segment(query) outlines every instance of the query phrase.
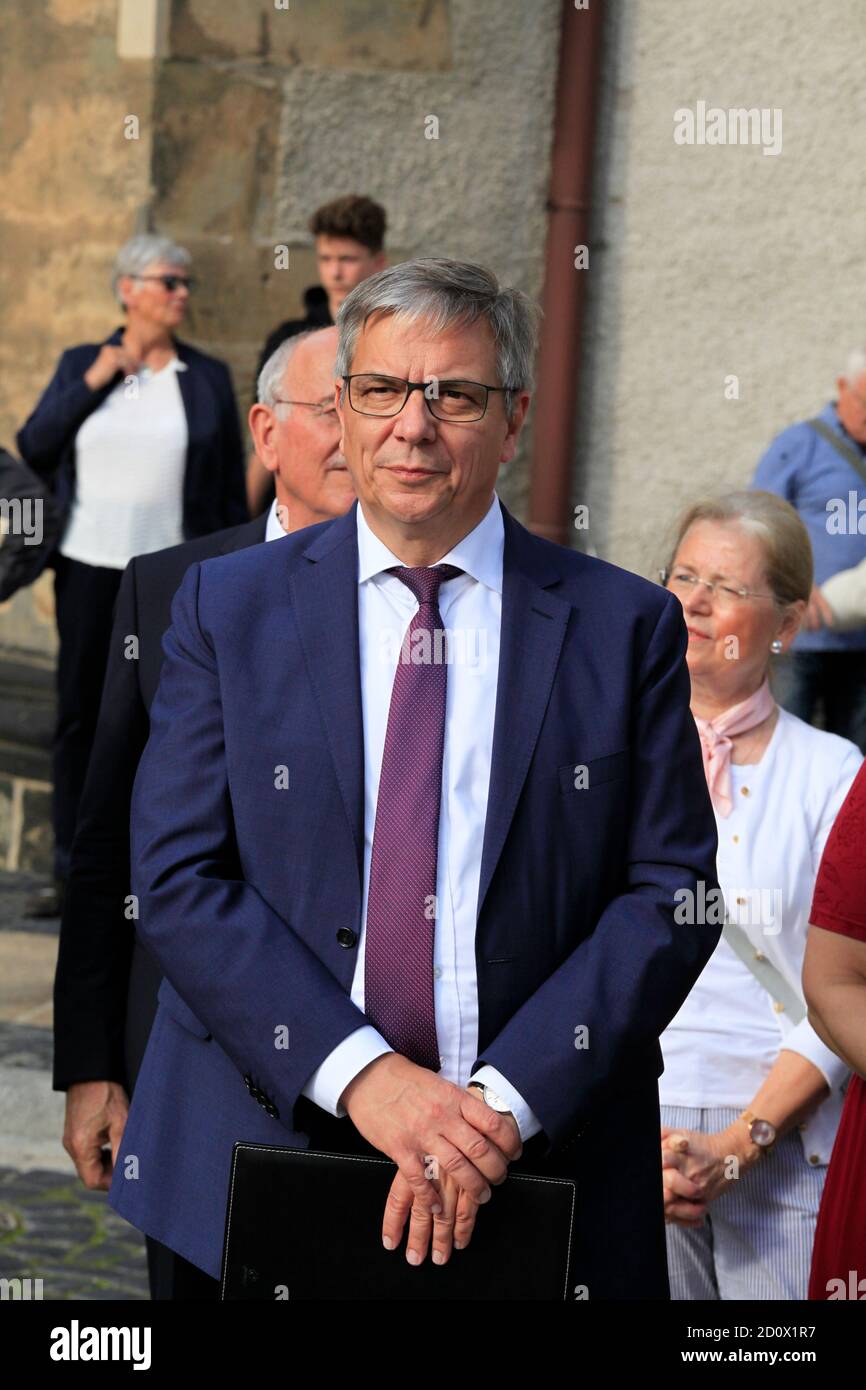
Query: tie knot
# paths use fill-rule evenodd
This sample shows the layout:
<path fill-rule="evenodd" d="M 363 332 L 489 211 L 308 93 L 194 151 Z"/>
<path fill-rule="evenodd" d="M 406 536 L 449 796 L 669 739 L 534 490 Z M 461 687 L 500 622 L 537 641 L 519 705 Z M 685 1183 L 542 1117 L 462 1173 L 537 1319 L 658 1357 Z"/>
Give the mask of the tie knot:
<path fill-rule="evenodd" d="M 444 564 L 432 567 L 392 567 L 389 571 L 410 588 L 420 605 L 437 603 L 440 584 L 459 575 L 464 572 L 453 565 Z"/>

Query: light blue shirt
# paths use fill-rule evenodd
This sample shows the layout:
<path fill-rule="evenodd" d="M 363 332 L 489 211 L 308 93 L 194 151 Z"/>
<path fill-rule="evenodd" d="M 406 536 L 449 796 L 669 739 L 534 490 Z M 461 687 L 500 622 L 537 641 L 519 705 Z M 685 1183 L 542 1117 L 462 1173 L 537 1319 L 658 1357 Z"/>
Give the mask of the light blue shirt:
<path fill-rule="evenodd" d="M 850 569 L 866 558 L 866 483 L 849 463 L 805 421 L 787 428 L 773 440 L 758 465 L 751 487 L 773 492 L 789 501 L 796 509 L 808 530 L 813 550 L 816 585 L 820 585 L 840 571 Z M 793 645 L 793 651 L 846 651 L 866 649 L 866 626 L 842 632 L 822 627 L 815 631 L 800 631 Z M 829 403 L 818 416 L 859 453 L 866 467 L 866 450 L 849 437 L 839 420 L 834 403 Z M 836 518 L 840 508 L 827 506 L 834 500 L 844 505 L 845 530 L 839 528 Z"/>

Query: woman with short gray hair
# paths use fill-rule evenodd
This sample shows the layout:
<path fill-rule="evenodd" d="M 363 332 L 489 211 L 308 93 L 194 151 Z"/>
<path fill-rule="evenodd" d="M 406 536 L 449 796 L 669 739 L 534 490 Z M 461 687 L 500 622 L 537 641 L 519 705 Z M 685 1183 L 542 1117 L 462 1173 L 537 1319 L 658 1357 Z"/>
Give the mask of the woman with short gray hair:
<path fill-rule="evenodd" d="M 783 653 L 797 633 L 812 587 L 812 551 L 805 527 L 791 504 L 769 492 L 738 492 L 693 506 L 681 517 L 661 579 L 683 604 L 692 700 L 719 837 L 717 875 L 725 899 L 680 903 L 681 920 L 724 922 L 722 938 L 687 999 L 660 1039 L 666 1068 L 659 1082 L 662 1127 L 663 1185 L 671 1289 L 674 1299 L 806 1299 L 818 1205 L 841 1111 L 848 1069 L 815 1032 L 807 1018 L 801 979 L 813 887 L 825 840 L 862 760 L 858 748 L 843 738 L 813 728 L 777 705 L 767 679 L 772 655 Z"/>
<path fill-rule="evenodd" d="M 189 252 L 165 236 L 143 235 L 131 238 L 117 253 L 111 284 L 127 320 L 102 342 L 78 345 L 63 352 L 50 382 L 16 439 L 20 455 L 35 472 L 50 479 L 64 523 L 52 560 L 59 641 L 57 721 L 54 744 L 54 883 L 31 904 L 30 915 L 56 915 L 60 912 L 77 812 L 95 726 L 107 656 L 113 605 L 125 565 L 134 557 L 247 520 L 241 430 L 230 374 L 225 364 L 176 338 L 192 289 Z"/>

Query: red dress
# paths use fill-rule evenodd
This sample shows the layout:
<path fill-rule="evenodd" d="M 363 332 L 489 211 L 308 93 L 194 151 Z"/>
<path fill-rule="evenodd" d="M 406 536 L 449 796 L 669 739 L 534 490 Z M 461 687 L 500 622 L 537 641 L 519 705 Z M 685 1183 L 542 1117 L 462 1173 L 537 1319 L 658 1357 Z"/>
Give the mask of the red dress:
<path fill-rule="evenodd" d="M 822 1196 L 815 1238 L 808 1298 L 826 1301 L 829 1297 L 866 1300 L 866 1081 L 853 1074 L 847 1092 Z M 828 837 L 816 884 L 809 922 L 866 943 L 866 762 L 861 767 Z"/>

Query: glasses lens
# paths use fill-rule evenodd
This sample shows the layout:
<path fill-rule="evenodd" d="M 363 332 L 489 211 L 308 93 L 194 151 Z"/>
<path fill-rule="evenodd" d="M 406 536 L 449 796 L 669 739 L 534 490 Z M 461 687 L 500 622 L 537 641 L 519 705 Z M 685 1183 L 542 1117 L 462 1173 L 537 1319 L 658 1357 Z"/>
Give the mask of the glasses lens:
<path fill-rule="evenodd" d="M 692 575 L 674 570 L 667 578 L 667 587 L 680 595 L 684 595 L 696 591 L 698 587 L 698 581 L 696 577 Z"/>
<path fill-rule="evenodd" d="M 435 394 L 431 389 L 428 399 L 432 413 L 442 420 L 474 420 L 482 417 L 486 407 L 487 392 L 484 386 L 473 382 L 458 380 L 439 381 Z"/>
<path fill-rule="evenodd" d="M 406 394 L 406 382 L 400 379 L 380 375 L 366 374 L 353 377 L 349 383 L 350 403 L 358 412 L 373 415 L 388 415 L 397 413 L 402 407 Z"/>

